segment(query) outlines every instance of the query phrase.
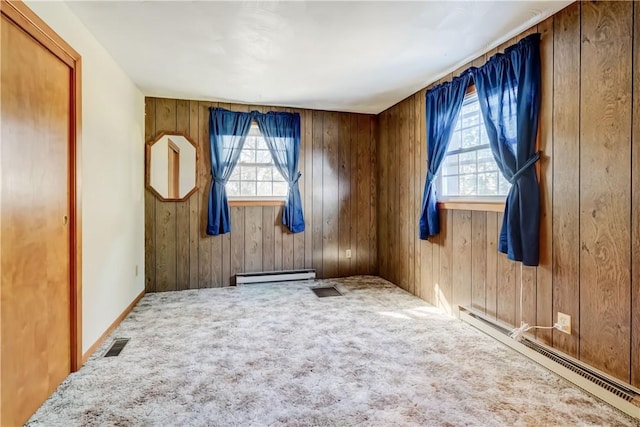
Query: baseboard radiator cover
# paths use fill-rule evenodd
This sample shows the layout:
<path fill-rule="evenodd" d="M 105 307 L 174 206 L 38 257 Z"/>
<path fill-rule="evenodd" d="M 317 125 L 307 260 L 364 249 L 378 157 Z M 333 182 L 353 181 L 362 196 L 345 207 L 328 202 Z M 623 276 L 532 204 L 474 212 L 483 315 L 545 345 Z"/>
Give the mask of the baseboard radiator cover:
<path fill-rule="evenodd" d="M 289 270 L 265 272 L 237 273 L 236 276 L 236 285 L 254 284 L 289 281 L 311 280 L 315 280 L 316 276 L 316 273 L 314 269 L 300 269 L 298 270 Z"/>
<path fill-rule="evenodd" d="M 521 341 L 517 341 L 509 337 L 512 327 L 467 307 L 460 306 L 460 319 L 510 347 L 558 375 L 566 379 L 591 394 L 635 418 L 640 419 L 640 390 L 628 384 L 623 383 L 607 374 L 587 365 L 580 361 L 562 353 L 553 348 L 526 337 Z"/>

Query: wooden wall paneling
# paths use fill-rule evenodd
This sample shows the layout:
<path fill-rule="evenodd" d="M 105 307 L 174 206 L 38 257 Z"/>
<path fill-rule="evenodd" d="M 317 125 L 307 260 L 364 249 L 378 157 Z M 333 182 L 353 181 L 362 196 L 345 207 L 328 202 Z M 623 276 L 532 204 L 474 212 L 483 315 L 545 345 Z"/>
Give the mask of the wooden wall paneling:
<path fill-rule="evenodd" d="M 572 356 L 578 358 L 578 341 L 580 326 L 579 294 L 580 290 L 580 234 L 579 222 L 580 206 L 580 161 L 579 157 L 580 111 L 580 3 L 576 2 L 554 17 L 554 103 L 553 128 L 554 140 L 552 157 L 554 166 L 553 199 L 553 300 L 552 317 L 555 322 L 557 312 L 569 314 L 572 319 L 572 334 L 568 335 L 558 331 L 553 331 L 553 343 L 555 347 Z"/>
<path fill-rule="evenodd" d="M 204 184 L 201 180 L 201 172 L 196 168 L 198 191 L 188 199 L 189 207 L 189 288 L 193 289 L 198 288 L 199 270 L 199 251 L 200 229 L 200 199 L 201 201 L 200 193 Z M 199 103 L 196 101 L 189 101 L 189 106 L 190 110 L 189 117 L 189 134 L 194 142 L 199 146 L 201 142 L 198 137 L 199 133 Z M 197 159 L 197 168 L 202 167 L 201 159 Z M 198 148 L 197 153 L 199 157 L 202 151 Z"/>
<path fill-rule="evenodd" d="M 206 234 L 208 210 L 208 199 L 211 188 L 211 175 L 209 129 L 209 107 L 217 107 L 219 104 L 212 104 L 201 102 L 198 105 L 198 132 L 197 136 L 198 154 L 197 161 L 198 165 L 199 187 L 197 192 L 200 208 L 200 234 L 198 251 L 199 255 L 198 262 L 198 288 L 207 288 L 212 287 L 212 278 L 213 276 L 211 260 L 212 256 L 212 241 L 213 237 Z"/>
<path fill-rule="evenodd" d="M 338 192 L 339 188 L 339 172 L 338 151 L 340 122 L 338 113 L 330 112 L 324 112 L 324 125 L 323 148 L 324 154 L 323 175 L 323 269 L 325 277 L 335 277 L 338 275 L 339 246 L 338 236 L 339 228 L 339 196 Z"/>
<path fill-rule="evenodd" d="M 453 211 L 451 210 L 440 210 L 440 235 L 439 283 L 440 305 L 447 313 L 452 314 L 453 310 L 452 270 L 453 266 Z"/>
<path fill-rule="evenodd" d="M 238 273 L 245 272 L 245 232 L 245 221 L 244 208 L 237 206 L 230 206 L 230 219 L 232 224 L 232 228 L 230 234 L 230 253 L 230 266 L 231 276 L 234 277 Z"/>
<path fill-rule="evenodd" d="M 517 267 L 521 274 L 519 278 L 522 282 L 522 288 L 524 289 L 523 300 L 523 307 L 521 315 L 517 319 L 517 326 L 520 326 L 520 320 L 521 320 L 531 325 L 533 324 L 537 324 L 537 310 L 538 306 L 537 301 L 537 267 L 525 266 L 521 264 Z M 526 333 L 531 337 L 535 337 L 536 330 L 533 330 Z"/>
<path fill-rule="evenodd" d="M 244 208 L 244 240 L 243 244 L 244 248 L 244 272 L 258 272 L 263 271 L 263 207 L 259 206 L 248 206 Z"/>
<path fill-rule="evenodd" d="M 589 292 L 580 292 L 580 356 L 582 360 L 624 381 L 630 381 L 630 242 L 629 232 L 630 208 L 631 109 L 632 73 L 632 3 L 628 2 L 582 3 L 580 147 L 580 230 L 581 242 L 580 265 L 580 282 Z"/>
<path fill-rule="evenodd" d="M 351 196 L 350 192 L 351 178 L 350 170 L 351 164 L 351 126 L 349 114 L 341 114 L 339 118 L 339 135 L 340 135 L 338 147 L 338 188 L 339 210 L 338 255 L 338 276 L 349 276 L 351 273 L 351 258 L 346 258 L 346 251 L 351 249 L 350 233 L 351 231 Z"/>
<path fill-rule="evenodd" d="M 471 307 L 482 312 L 486 312 L 486 290 L 487 268 L 487 212 L 472 211 L 471 225 L 472 234 L 471 247 L 472 266 L 471 273 Z"/>
<path fill-rule="evenodd" d="M 177 265 L 176 250 L 177 245 L 176 224 L 176 207 L 174 202 L 164 202 L 156 199 L 155 219 L 156 233 L 156 291 L 163 291 L 176 290 L 176 269 Z M 156 99 L 156 133 L 167 131 L 171 132 L 176 130 L 177 108 L 177 101 L 172 99 Z"/>
<path fill-rule="evenodd" d="M 358 137 L 359 127 L 357 114 L 349 114 L 350 126 L 349 142 L 350 148 L 350 191 L 351 207 L 350 230 L 350 246 L 352 250 L 351 269 L 351 274 L 361 274 L 357 259 L 358 249 L 358 224 L 361 219 L 358 202 L 359 193 L 358 172 Z"/>
<path fill-rule="evenodd" d="M 287 229 L 287 232 L 291 235 L 292 241 L 292 250 L 291 257 L 292 255 L 291 268 L 296 269 L 300 269 L 305 267 L 305 236 L 304 232 L 292 233 Z M 299 181 L 299 189 L 301 194 L 301 198 L 304 208 L 304 201 L 305 191 L 303 178 L 305 171 L 304 166 L 304 162 L 302 159 L 303 154 L 300 154 L 298 169 L 302 174 L 302 175 Z M 288 108 L 285 110 L 290 113 L 294 113 L 296 112 L 300 114 L 301 127 L 304 124 L 302 120 L 302 112 L 296 109 Z M 301 140 L 300 151 L 303 151 L 302 140 L 304 134 L 302 128 L 301 129 Z"/>
<path fill-rule="evenodd" d="M 312 191 L 313 195 L 312 205 L 313 217 L 312 238 L 313 266 L 316 270 L 317 278 L 324 278 L 323 265 L 323 165 L 324 161 L 323 146 L 323 113 L 319 111 L 313 111 L 312 157 L 313 157 L 312 175 L 313 187 Z"/>
<path fill-rule="evenodd" d="M 277 210 L 274 206 L 261 206 L 262 212 L 262 267 L 264 271 L 271 271 L 275 270 L 275 255 L 274 251 L 275 243 L 275 235 L 276 221 L 275 214 Z"/>
<path fill-rule="evenodd" d="M 145 188 L 145 292 L 153 292 L 156 290 L 155 286 L 156 268 L 155 257 L 156 253 L 155 248 L 155 205 L 156 197 L 150 190 Z M 155 125 L 155 114 L 156 100 L 149 97 L 145 103 L 145 143 L 150 141 L 156 136 Z"/>
<path fill-rule="evenodd" d="M 631 223 L 632 233 L 632 313 L 631 368 L 631 384 L 640 388 L 640 263 L 640 146 L 640 6 L 634 2 L 633 79 L 633 103 L 632 166 L 632 219 Z"/>
<path fill-rule="evenodd" d="M 388 129 L 389 125 L 388 118 L 388 113 L 385 111 L 378 116 L 379 123 L 378 154 L 377 170 L 378 176 L 378 197 L 377 201 L 378 205 L 377 215 L 378 239 L 378 250 L 377 257 L 379 268 L 379 275 L 384 278 L 388 278 L 388 265 L 389 255 L 387 242 L 389 240 L 387 232 L 388 219 L 387 214 L 387 207 L 389 191 L 388 180 Z"/>
<path fill-rule="evenodd" d="M 293 269 L 294 263 L 294 234 L 290 232 L 288 228 L 282 224 L 281 220 L 277 222 L 281 232 L 282 244 L 281 249 L 278 251 L 282 253 L 282 265 L 279 269 L 285 270 L 289 270 Z M 270 111 L 291 112 L 291 109 L 282 107 L 272 107 L 268 108 L 264 107 L 264 111 Z M 282 212 L 285 207 L 281 207 L 279 218 L 282 218 Z"/>
<path fill-rule="evenodd" d="M 313 169 L 312 165 L 313 155 L 313 115 L 311 110 L 302 110 L 301 113 L 301 136 L 302 140 L 301 161 L 304 161 L 305 166 L 304 171 L 305 175 L 301 178 L 305 189 L 304 195 L 305 237 L 305 268 L 311 268 L 313 265 L 313 242 L 312 238 L 313 234 L 313 179 Z"/>
<path fill-rule="evenodd" d="M 225 252 L 230 252 L 230 243 L 231 237 L 229 233 L 219 235 L 206 237 L 210 242 L 211 253 L 209 260 L 200 260 L 211 264 L 211 278 L 208 287 L 218 287 L 231 285 L 232 275 L 227 276 L 227 270 L 230 274 L 230 256 Z M 216 107 L 237 111 L 248 112 L 248 106 L 243 106 L 240 108 L 233 104 L 225 103 L 219 103 Z M 209 125 L 207 122 L 206 131 L 206 138 L 208 144 L 209 142 Z M 235 225 L 231 219 L 231 230 L 234 231 Z M 206 165 L 210 168 L 210 160 L 209 158 Z"/>
<path fill-rule="evenodd" d="M 426 181 L 427 165 L 426 126 L 426 107 L 425 96 L 426 90 L 417 92 L 414 106 L 416 111 L 416 119 L 419 138 L 416 138 L 419 146 L 419 156 L 417 155 L 419 163 L 419 182 L 417 183 L 416 202 L 417 202 L 416 225 L 415 233 L 419 233 L 419 225 L 425 181 Z M 434 245 L 432 241 L 418 239 L 420 246 L 420 259 L 421 297 L 434 305 L 434 289 L 433 282 L 435 273 L 433 267 Z"/>
<path fill-rule="evenodd" d="M 407 120 L 407 151 L 403 152 L 406 157 L 406 168 L 402 173 L 407 175 L 406 179 L 407 197 L 407 204 L 405 209 L 407 213 L 407 220 L 406 233 L 408 242 L 408 281 L 410 292 L 416 295 L 420 292 L 416 282 L 415 260 L 416 256 L 415 245 L 415 235 L 414 231 L 415 221 L 414 208 L 415 198 L 415 194 L 413 190 L 414 176 L 415 151 L 414 140 L 415 136 L 414 127 L 415 120 L 414 97 L 409 97 L 404 101 Z"/>
<path fill-rule="evenodd" d="M 422 244 L 418 234 L 421 199 L 420 185 L 422 182 L 421 171 L 421 163 L 422 141 L 420 131 L 421 127 L 420 123 L 420 98 L 419 93 L 413 95 L 412 128 L 413 135 L 412 146 L 414 147 L 413 160 L 413 172 L 412 176 L 413 180 L 412 188 L 410 190 L 413 196 L 413 204 L 411 212 L 413 219 L 413 226 L 410 231 L 413 236 L 414 245 L 413 250 L 415 254 L 414 263 L 414 274 L 416 295 L 422 299 L 423 284 L 422 269 Z"/>
<path fill-rule="evenodd" d="M 452 311 L 457 317 L 459 312 L 459 306 L 469 307 L 471 305 L 472 275 L 472 216 L 471 211 L 457 210 L 452 212 L 452 247 L 453 253 L 452 266 L 452 297 L 453 309 Z"/>
<path fill-rule="evenodd" d="M 495 212 L 486 212 L 486 222 L 486 258 L 487 262 L 486 271 L 486 307 L 486 314 L 497 319 L 498 274 L 498 239 L 501 223 L 498 222 L 498 214 Z"/>
<path fill-rule="evenodd" d="M 370 194 L 369 187 L 371 184 L 371 171 L 370 158 L 368 154 L 370 139 L 370 120 L 368 116 L 362 115 L 358 115 L 357 161 L 357 180 L 358 184 L 357 199 L 357 209 L 359 217 L 357 224 L 357 245 L 356 254 L 357 270 L 358 274 L 367 274 L 369 269 L 369 239 L 370 205 L 369 200 Z"/>
<path fill-rule="evenodd" d="M 540 47 L 542 78 L 539 134 L 538 139 L 540 149 L 543 153 L 539 162 L 540 180 L 540 261 L 537 271 L 536 325 L 541 326 L 552 326 L 554 322 L 552 310 L 553 295 L 552 246 L 553 219 L 552 215 L 553 175 L 553 104 L 554 100 L 553 85 L 554 53 L 553 16 L 538 25 L 538 30 L 541 34 Z M 552 334 L 550 330 L 541 329 L 536 331 L 537 339 L 544 343 L 551 344 Z"/>
<path fill-rule="evenodd" d="M 369 137 L 369 141 L 367 147 L 369 154 L 369 172 L 368 176 L 369 188 L 369 193 L 368 197 L 369 203 L 369 212 L 368 235 L 369 240 L 368 253 L 369 266 L 368 264 L 367 274 L 378 274 L 377 252 L 378 248 L 377 227 L 377 209 L 376 211 L 378 193 L 378 189 L 376 172 L 377 168 L 377 156 L 378 120 L 376 116 L 367 116 L 370 124 Z"/>
<path fill-rule="evenodd" d="M 410 108 L 409 102 L 406 100 L 398 104 L 400 127 L 400 131 L 399 140 L 397 145 L 398 149 L 398 172 L 397 176 L 398 184 L 397 190 L 399 195 L 398 205 L 399 211 L 399 267 L 400 275 L 398 284 L 409 292 L 414 293 L 413 285 L 410 281 L 410 274 L 409 270 L 412 257 L 410 253 L 409 224 L 410 217 L 409 204 L 409 173 L 410 168 L 409 163 L 410 157 L 407 155 L 409 150 Z"/>
<path fill-rule="evenodd" d="M 518 302 L 516 299 L 516 286 L 520 287 L 518 282 L 516 285 L 516 263 L 508 259 L 505 253 L 497 253 L 497 262 L 497 318 L 509 324 L 516 325 L 516 306 Z M 498 235 L 503 223 L 504 214 L 499 212 L 497 216 Z"/>
<path fill-rule="evenodd" d="M 189 200 L 181 202 L 175 202 L 176 208 L 176 289 L 181 290 L 188 289 L 190 280 L 189 278 L 190 270 L 189 260 L 190 252 L 190 241 L 189 237 L 190 229 Z M 189 101 L 182 100 L 178 100 L 176 114 L 176 131 L 188 135 L 190 130 L 190 112 Z"/>
<path fill-rule="evenodd" d="M 394 283 L 399 284 L 397 279 L 398 265 L 398 247 L 397 243 L 398 235 L 398 222 L 396 209 L 398 193 L 396 180 L 397 172 L 397 151 L 399 122 L 398 121 L 397 108 L 393 107 L 388 110 L 390 129 L 387 133 L 388 135 L 388 143 L 389 151 L 387 159 L 389 172 L 388 177 L 388 184 L 390 189 L 388 195 L 387 215 L 388 225 L 387 233 L 388 237 L 389 269 L 389 275 L 388 279 Z"/>

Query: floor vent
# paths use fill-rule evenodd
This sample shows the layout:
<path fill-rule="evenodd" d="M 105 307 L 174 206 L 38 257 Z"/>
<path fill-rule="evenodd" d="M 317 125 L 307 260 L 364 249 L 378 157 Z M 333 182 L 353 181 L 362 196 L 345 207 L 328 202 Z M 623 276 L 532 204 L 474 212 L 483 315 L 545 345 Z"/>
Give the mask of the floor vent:
<path fill-rule="evenodd" d="M 304 269 L 300 270 L 289 270 L 268 272 L 236 273 L 236 285 L 266 283 L 287 281 L 310 280 L 314 280 L 316 276 L 314 269 Z"/>
<path fill-rule="evenodd" d="M 334 286 L 329 286 L 331 287 L 323 287 L 311 288 L 312 290 L 316 295 L 316 296 L 320 298 L 336 296 L 342 296 L 342 293 L 335 288 Z"/>
<path fill-rule="evenodd" d="M 128 338 L 118 338 L 116 339 L 115 339 L 112 345 L 105 354 L 104 357 L 114 357 L 119 355 L 129 340 Z"/>
<path fill-rule="evenodd" d="M 519 342 L 509 337 L 512 327 L 469 308 L 460 306 L 460 315 L 461 319 L 526 356 L 581 388 L 633 417 L 640 419 L 640 390 L 623 383 L 607 374 L 589 366 L 580 361 L 527 337 Z"/>

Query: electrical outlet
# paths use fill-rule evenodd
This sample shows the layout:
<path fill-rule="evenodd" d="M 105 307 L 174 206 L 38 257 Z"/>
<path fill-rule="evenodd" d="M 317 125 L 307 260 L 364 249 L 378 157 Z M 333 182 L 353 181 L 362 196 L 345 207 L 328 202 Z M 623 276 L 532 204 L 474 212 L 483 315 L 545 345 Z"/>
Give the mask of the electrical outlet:
<path fill-rule="evenodd" d="M 347 249 L 346 252 L 346 258 L 349 259 L 350 259 L 352 255 L 351 253 L 351 249 Z"/>
<path fill-rule="evenodd" d="M 137 264 L 135 267 L 135 276 L 137 277 L 139 274 L 139 267 Z"/>
<path fill-rule="evenodd" d="M 571 317 L 570 315 L 559 312 L 558 313 L 557 318 L 557 322 L 561 327 L 561 331 L 565 333 L 570 335 L 571 333 Z"/>

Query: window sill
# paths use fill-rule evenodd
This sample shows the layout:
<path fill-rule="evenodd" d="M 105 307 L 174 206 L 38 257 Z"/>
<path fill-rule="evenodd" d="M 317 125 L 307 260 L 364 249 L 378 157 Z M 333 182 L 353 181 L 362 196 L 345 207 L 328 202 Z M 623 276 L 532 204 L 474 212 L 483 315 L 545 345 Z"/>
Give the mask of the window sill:
<path fill-rule="evenodd" d="M 272 199 L 232 199 L 228 201 L 230 207 L 237 207 L 260 206 L 285 206 L 285 200 L 279 199 L 276 200 Z"/>
<path fill-rule="evenodd" d="M 497 212 L 504 212 L 505 202 L 485 202 L 463 201 L 442 201 L 437 203 L 438 208 L 448 210 L 467 210 L 474 211 Z"/>

